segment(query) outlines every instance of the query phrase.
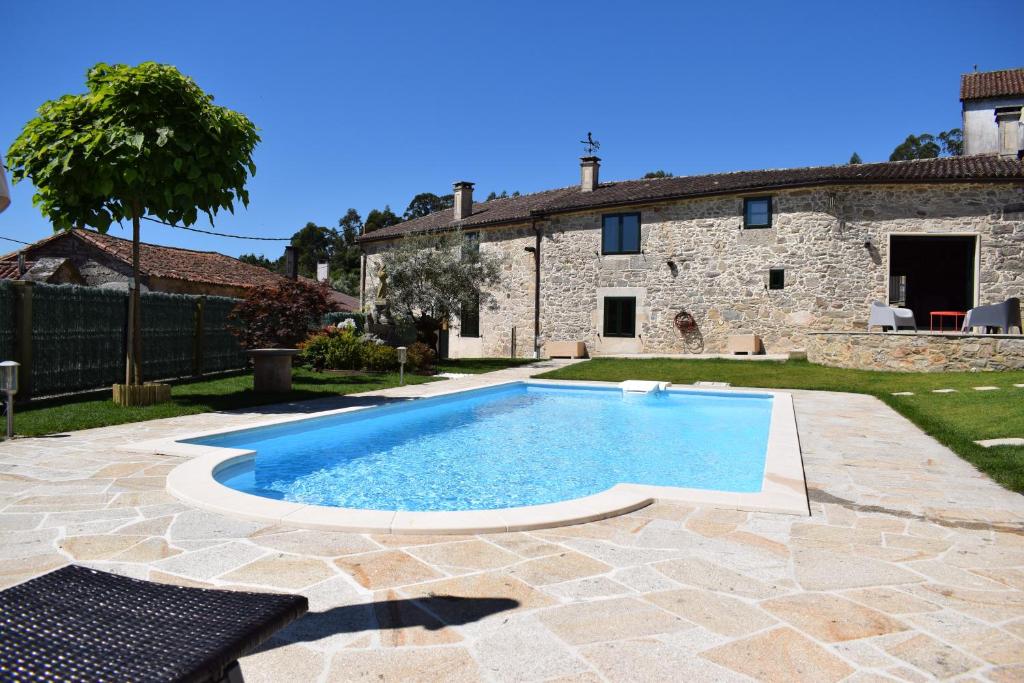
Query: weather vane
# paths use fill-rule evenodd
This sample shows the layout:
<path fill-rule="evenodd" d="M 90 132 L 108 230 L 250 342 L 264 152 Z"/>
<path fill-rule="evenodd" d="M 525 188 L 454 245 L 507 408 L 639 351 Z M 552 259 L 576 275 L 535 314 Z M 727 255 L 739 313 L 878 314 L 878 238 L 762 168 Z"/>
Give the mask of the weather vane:
<path fill-rule="evenodd" d="M 600 148 L 600 143 L 592 137 L 592 133 L 588 131 L 586 140 L 581 140 L 580 143 L 584 145 L 587 156 L 593 156 L 594 152 Z"/>

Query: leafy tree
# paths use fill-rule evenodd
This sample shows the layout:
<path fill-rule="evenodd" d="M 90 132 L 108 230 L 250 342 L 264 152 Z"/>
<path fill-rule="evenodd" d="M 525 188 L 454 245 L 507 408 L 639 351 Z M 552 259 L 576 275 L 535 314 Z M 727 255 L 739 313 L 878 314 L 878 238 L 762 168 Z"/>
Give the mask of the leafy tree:
<path fill-rule="evenodd" d="M 439 196 L 429 192 L 418 194 L 411 200 L 403 215 L 404 220 L 409 220 L 428 215 L 435 212 L 452 207 L 454 203 L 454 195 L 450 194 Z"/>
<path fill-rule="evenodd" d="M 245 348 L 294 348 L 308 338 L 311 333 L 319 327 L 323 316 L 330 308 L 327 298 L 327 288 L 323 285 L 313 285 L 282 278 L 278 284 L 251 289 L 246 298 L 237 304 L 228 316 L 232 333 L 238 337 Z"/>
<path fill-rule="evenodd" d="M 236 202 L 247 205 L 246 177 L 256 171 L 251 157 L 259 138 L 254 124 L 244 115 L 214 104 L 213 97 L 173 66 L 147 62 L 137 66 L 97 64 L 86 73 L 87 92 L 45 102 L 9 148 L 6 159 L 15 183 L 29 178 L 36 188 L 33 200 L 58 231 L 89 225 L 104 233 L 114 221 L 131 220 L 133 229 L 133 276 L 126 384 L 142 383 L 139 290 L 140 219 L 147 215 L 172 224 L 194 225 L 201 211 L 211 220 L 220 209 L 232 211 Z"/>
<path fill-rule="evenodd" d="M 474 249 L 462 250 L 463 234 L 459 231 L 433 235 L 410 235 L 401 239 L 396 246 L 381 255 L 377 277 L 385 276 L 387 306 L 392 315 L 413 320 L 421 340 L 434 347 L 437 330 L 459 312 L 463 305 L 492 304 L 495 298 L 485 290 L 499 283 L 502 263 L 500 259 Z"/>
<path fill-rule="evenodd" d="M 643 177 L 644 179 L 663 178 L 673 177 L 672 173 L 661 170 L 658 170 L 646 173 Z"/>
<path fill-rule="evenodd" d="M 361 217 L 357 210 L 353 208 L 349 208 L 345 215 L 338 221 L 343 243 L 347 246 L 356 246 L 358 237 L 363 233 L 363 222 Z"/>
<path fill-rule="evenodd" d="M 264 268 L 272 271 L 276 271 L 276 263 L 269 260 L 265 255 L 252 253 L 250 254 L 243 254 L 238 257 L 238 260 L 248 264 Z"/>
<path fill-rule="evenodd" d="M 909 135 L 902 144 L 896 147 L 890 156 L 890 161 L 937 158 L 942 154 L 950 156 L 961 156 L 963 152 L 962 130 L 957 127 L 946 131 L 941 132 L 936 136 L 924 132 L 921 136 Z"/>
<path fill-rule="evenodd" d="M 859 154 L 855 151 L 851 156 L 848 162 L 849 165 L 861 164 L 862 160 Z"/>
<path fill-rule="evenodd" d="M 963 145 L 962 130 L 959 128 L 954 128 L 947 131 L 941 132 L 937 136 L 942 146 L 944 153 L 950 156 L 963 156 Z"/>
<path fill-rule="evenodd" d="M 395 214 L 387 204 L 383 210 L 374 209 L 369 212 L 365 220 L 363 227 L 363 235 L 402 222 L 402 218 Z"/>
<path fill-rule="evenodd" d="M 335 230 L 309 222 L 293 235 L 290 244 L 295 247 L 298 259 L 298 271 L 301 276 L 312 278 L 316 277 L 318 262 L 331 262 L 337 243 L 338 234 Z"/>
<path fill-rule="evenodd" d="M 499 194 L 493 191 L 489 193 L 485 200 L 486 201 L 490 201 L 495 199 L 499 199 L 511 197 L 517 197 L 521 196 L 521 192 L 517 191 L 512 192 L 511 194 L 504 190 Z"/>

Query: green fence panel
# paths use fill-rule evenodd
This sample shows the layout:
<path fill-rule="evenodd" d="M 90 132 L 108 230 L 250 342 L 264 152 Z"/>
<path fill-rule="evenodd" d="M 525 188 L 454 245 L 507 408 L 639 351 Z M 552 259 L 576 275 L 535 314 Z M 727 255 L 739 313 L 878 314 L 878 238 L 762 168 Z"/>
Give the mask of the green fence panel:
<path fill-rule="evenodd" d="M 238 339 L 230 332 L 228 316 L 238 301 L 237 299 L 211 296 L 206 298 L 203 310 L 203 372 L 212 372 L 242 368 L 246 366 L 248 359 Z"/>
<path fill-rule="evenodd" d="M 151 292 L 142 294 L 141 303 L 142 374 L 145 381 L 191 376 L 194 371 L 193 358 L 195 350 L 195 321 L 197 296 Z"/>
<path fill-rule="evenodd" d="M 0 284 L 0 360 L 12 360 L 14 356 L 15 330 L 15 293 L 14 288 L 9 281 L 3 280 Z"/>
<path fill-rule="evenodd" d="M 124 337 L 127 318 L 127 294 L 123 291 L 68 285 L 50 285 L 37 283 L 33 287 L 32 334 L 32 372 L 33 394 L 40 395 L 62 393 L 100 387 L 124 381 L 125 361 Z"/>

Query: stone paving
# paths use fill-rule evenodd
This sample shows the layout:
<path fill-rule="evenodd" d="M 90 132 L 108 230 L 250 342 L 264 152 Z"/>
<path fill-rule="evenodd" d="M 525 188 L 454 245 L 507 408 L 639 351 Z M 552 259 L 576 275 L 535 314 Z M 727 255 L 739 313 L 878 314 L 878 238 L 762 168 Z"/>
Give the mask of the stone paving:
<path fill-rule="evenodd" d="M 164 492 L 164 478 L 179 459 L 114 450 L 121 444 L 251 421 L 253 412 L 197 415 L 0 444 L 0 588 L 72 562 L 155 581 L 243 590 L 298 592 L 310 598 L 311 612 L 241 664 L 247 681 L 692 681 L 745 681 L 1024 680 L 1024 498 L 1002 489 L 880 402 L 860 395 L 794 391 L 812 510 L 811 518 L 658 504 L 610 520 L 535 532 L 469 536 L 384 536 L 285 529 L 190 509 Z M 536 370 L 520 369 L 381 392 L 375 396 L 410 396 L 522 376 Z M 353 397 L 261 410 L 267 412 L 322 409 L 370 399 Z"/>

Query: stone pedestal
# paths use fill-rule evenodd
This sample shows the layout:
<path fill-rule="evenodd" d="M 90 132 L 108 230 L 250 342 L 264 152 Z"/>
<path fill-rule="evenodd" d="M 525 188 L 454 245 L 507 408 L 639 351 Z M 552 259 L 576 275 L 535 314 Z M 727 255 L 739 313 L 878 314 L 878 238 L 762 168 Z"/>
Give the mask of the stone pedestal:
<path fill-rule="evenodd" d="M 284 393 L 290 392 L 292 387 L 292 358 L 299 353 L 299 349 L 253 349 L 246 352 L 254 359 L 254 388 L 255 392 Z"/>

